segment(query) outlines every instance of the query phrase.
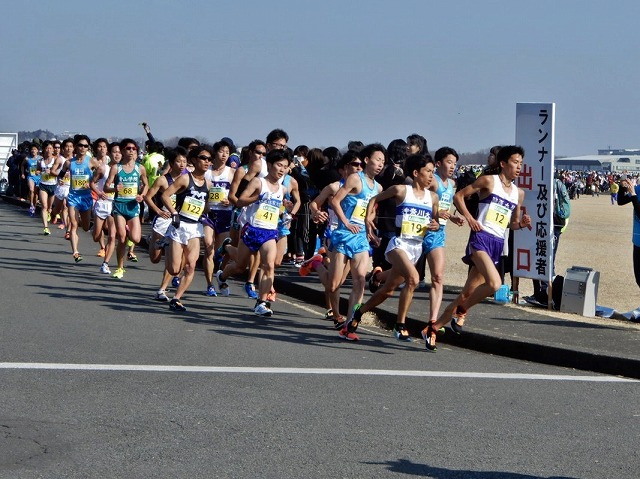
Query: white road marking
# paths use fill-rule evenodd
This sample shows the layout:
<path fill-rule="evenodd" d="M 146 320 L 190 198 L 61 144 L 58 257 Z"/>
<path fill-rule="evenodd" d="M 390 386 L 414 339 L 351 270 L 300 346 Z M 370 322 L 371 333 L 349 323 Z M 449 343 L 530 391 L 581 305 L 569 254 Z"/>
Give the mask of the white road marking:
<path fill-rule="evenodd" d="M 227 367 L 205 366 L 153 365 L 101 364 L 47 363 L 34 363 L 2 362 L 0 366 L 0 370 L 47 370 L 70 371 L 146 372 L 212 373 L 257 374 L 278 374 L 379 376 L 414 377 L 451 378 L 526 380 L 567 381 L 630 383 L 639 382 L 632 379 L 609 376 L 529 374 L 511 373 L 489 373 L 467 372 L 387 370 L 371 369 L 296 368 L 280 367 Z"/>

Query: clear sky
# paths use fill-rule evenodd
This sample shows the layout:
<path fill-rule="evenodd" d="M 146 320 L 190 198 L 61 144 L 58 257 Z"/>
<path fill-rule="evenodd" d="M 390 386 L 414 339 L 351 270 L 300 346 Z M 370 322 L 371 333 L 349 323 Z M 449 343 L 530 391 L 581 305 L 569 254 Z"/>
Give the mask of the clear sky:
<path fill-rule="evenodd" d="M 640 148 L 638 129 L 640 114 L 640 1 L 607 1 L 571 0 L 534 1 L 430 0 L 215 1 L 211 0 L 178 1 L 106 0 L 100 2 L 9 0 L 3 3 L 0 54 L 3 70 L 0 80 L 0 132 L 45 128 L 55 132 L 80 131 L 92 136 L 144 136 L 139 122 L 148 121 L 156 137 L 201 136 L 213 141 L 227 135 L 241 146 L 277 127 L 289 132 L 291 145 L 344 147 L 350 139 L 387 143 L 415 132 L 427 137 L 430 150 L 446 145 L 466 153 L 514 141 L 516 102 L 556 102 L 556 155 L 595 154 L 598 147 Z"/>

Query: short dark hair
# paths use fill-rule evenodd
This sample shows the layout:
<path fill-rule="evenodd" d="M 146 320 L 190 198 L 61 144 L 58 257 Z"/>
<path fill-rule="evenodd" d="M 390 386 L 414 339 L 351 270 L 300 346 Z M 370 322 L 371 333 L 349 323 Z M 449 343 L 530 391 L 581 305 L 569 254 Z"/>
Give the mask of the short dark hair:
<path fill-rule="evenodd" d="M 360 155 L 360 153 L 355 150 L 348 150 L 337 163 L 337 165 L 336 165 L 338 169 L 343 168 L 345 168 L 347 165 L 355 160 L 361 160 Z"/>
<path fill-rule="evenodd" d="M 108 148 L 109 144 L 109 143 L 107 139 L 102 137 L 97 139 L 92 143 L 92 147 L 95 151 L 100 143 L 104 143 Z"/>
<path fill-rule="evenodd" d="M 292 160 L 290 152 L 285 149 L 277 149 L 269 151 L 265 158 L 266 162 L 271 165 L 278 161 L 286 159 L 290 164 Z"/>
<path fill-rule="evenodd" d="M 283 139 L 288 142 L 289 141 L 289 137 L 287 133 L 283 130 L 281 129 L 274 129 L 267 135 L 266 139 L 266 143 L 272 143 L 276 141 L 276 140 Z"/>
<path fill-rule="evenodd" d="M 443 161 L 447 156 L 452 155 L 457 159 L 455 160 L 459 160 L 459 156 L 455 149 L 445 146 L 446 147 L 442 147 L 436 151 L 434 156 L 434 160 L 436 163 L 439 162 Z"/>
<path fill-rule="evenodd" d="M 135 145 L 138 149 L 139 151 L 139 146 L 136 141 L 130 138 L 125 138 L 121 140 L 119 144 L 121 150 L 124 150 L 127 145 L 130 144 L 130 143 Z"/>
<path fill-rule="evenodd" d="M 499 167 L 501 162 L 507 162 L 512 155 L 516 154 L 520 154 L 524 158 L 525 154 L 524 150 L 521 146 L 515 145 L 508 145 L 503 147 L 497 152 L 496 159 Z"/>
<path fill-rule="evenodd" d="M 187 157 L 188 153 L 187 149 L 181 146 L 177 146 L 174 148 L 169 148 L 165 150 L 165 156 L 169 164 L 173 165 L 179 156 Z"/>
<path fill-rule="evenodd" d="M 83 134 L 76 134 L 73 139 L 74 145 L 74 146 L 78 144 L 80 141 L 84 140 L 88 141 L 86 142 L 91 145 L 91 143 L 90 139 L 87 135 Z"/>
<path fill-rule="evenodd" d="M 195 138 L 191 137 L 181 137 L 178 142 L 178 146 L 180 146 L 186 149 L 188 149 L 189 145 L 194 144 L 200 146 L 200 141 Z"/>
<path fill-rule="evenodd" d="M 404 165 L 404 171 L 405 175 L 409 178 L 413 178 L 413 172 L 418 171 L 424 167 L 429 163 L 434 164 L 435 162 L 431 156 L 428 152 L 426 153 L 421 153 L 410 155 L 406 158 Z"/>
<path fill-rule="evenodd" d="M 375 152 L 381 152 L 386 158 L 386 148 L 382 144 L 378 143 L 374 143 L 366 146 L 360 151 L 360 157 L 364 160 L 371 157 Z"/>

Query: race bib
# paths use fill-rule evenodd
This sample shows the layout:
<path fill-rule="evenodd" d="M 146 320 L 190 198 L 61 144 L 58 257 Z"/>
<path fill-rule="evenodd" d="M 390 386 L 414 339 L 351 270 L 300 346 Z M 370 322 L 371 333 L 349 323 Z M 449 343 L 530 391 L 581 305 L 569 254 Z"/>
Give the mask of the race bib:
<path fill-rule="evenodd" d="M 85 188 L 89 181 L 89 175 L 84 174 L 86 175 L 74 175 L 71 181 L 71 186 L 73 190 L 76 190 L 85 189 Z"/>
<path fill-rule="evenodd" d="M 55 176 L 47 173 L 43 173 L 41 177 L 41 182 L 44 184 L 51 184 L 55 182 Z"/>
<path fill-rule="evenodd" d="M 37 168 L 37 166 L 31 166 L 29 170 L 30 177 L 31 176 L 36 176 Z"/>
<path fill-rule="evenodd" d="M 443 193 L 442 198 L 439 199 L 439 206 L 438 210 L 441 211 L 449 211 L 452 203 L 451 202 L 451 197 L 449 193 Z M 447 224 L 447 220 L 441 217 L 439 217 L 439 224 L 443 226 Z"/>
<path fill-rule="evenodd" d="M 218 205 L 227 198 L 228 191 L 222 187 L 212 187 L 209 191 L 209 200 L 210 204 L 214 205 Z"/>
<path fill-rule="evenodd" d="M 408 240 L 422 240 L 426 234 L 429 220 L 429 216 L 409 215 L 402 215 L 401 232 L 400 238 Z"/>
<path fill-rule="evenodd" d="M 70 186 L 71 182 L 70 176 L 69 175 L 65 175 L 62 180 L 62 184 L 66 186 Z"/>
<path fill-rule="evenodd" d="M 138 191 L 138 181 L 123 181 L 122 184 L 123 188 L 118 192 L 118 198 L 121 199 L 131 200 L 136 198 Z"/>
<path fill-rule="evenodd" d="M 276 206 L 264 203 L 261 203 L 254 217 L 253 222 L 253 226 L 261 228 L 273 230 L 277 228 L 277 226 L 279 215 L 279 208 Z"/>
<path fill-rule="evenodd" d="M 508 227 L 510 220 L 511 214 L 511 210 L 508 208 L 495 203 L 491 203 L 488 209 L 485 221 L 497 230 L 495 231 L 504 233 Z"/>
<path fill-rule="evenodd" d="M 358 199 L 350 217 L 349 220 L 352 223 L 363 225 L 365 224 L 366 211 L 368 203 L 368 200 L 364 199 Z"/>
<path fill-rule="evenodd" d="M 204 211 L 205 201 L 196 198 L 191 196 L 184 197 L 185 198 L 180 211 L 180 215 L 193 220 L 197 222 Z"/>

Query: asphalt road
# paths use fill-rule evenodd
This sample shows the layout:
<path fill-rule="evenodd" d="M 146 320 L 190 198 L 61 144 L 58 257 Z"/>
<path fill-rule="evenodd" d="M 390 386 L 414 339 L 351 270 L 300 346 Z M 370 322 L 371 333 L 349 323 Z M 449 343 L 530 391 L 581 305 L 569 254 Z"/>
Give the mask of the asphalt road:
<path fill-rule="evenodd" d="M 252 301 L 239 294 L 242 284 L 233 281 L 231 298 L 206 298 L 201 271 L 185 301 L 189 311 L 179 314 L 152 299 L 162 267 L 150 264 L 142 252 L 138 264 L 129 264 L 122 282 L 100 274 L 96 247 L 84 233 L 79 247 L 86 260 L 74 265 L 67 242 L 56 228 L 50 237 L 41 236 L 42 227 L 23 210 L 0 202 L 0 277 L 2 305 L 0 322 L 0 478 L 202 478 L 367 477 L 498 478 L 637 478 L 639 467 L 640 411 L 638 382 L 487 355 L 443 345 L 437 354 L 428 353 L 421 342 L 399 343 L 387 331 L 365 328 L 358 343 L 344 342 L 322 317 L 322 309 L 282 295 L 274 305 L 275 317 L 264 320 L 251 314 Z"/>

